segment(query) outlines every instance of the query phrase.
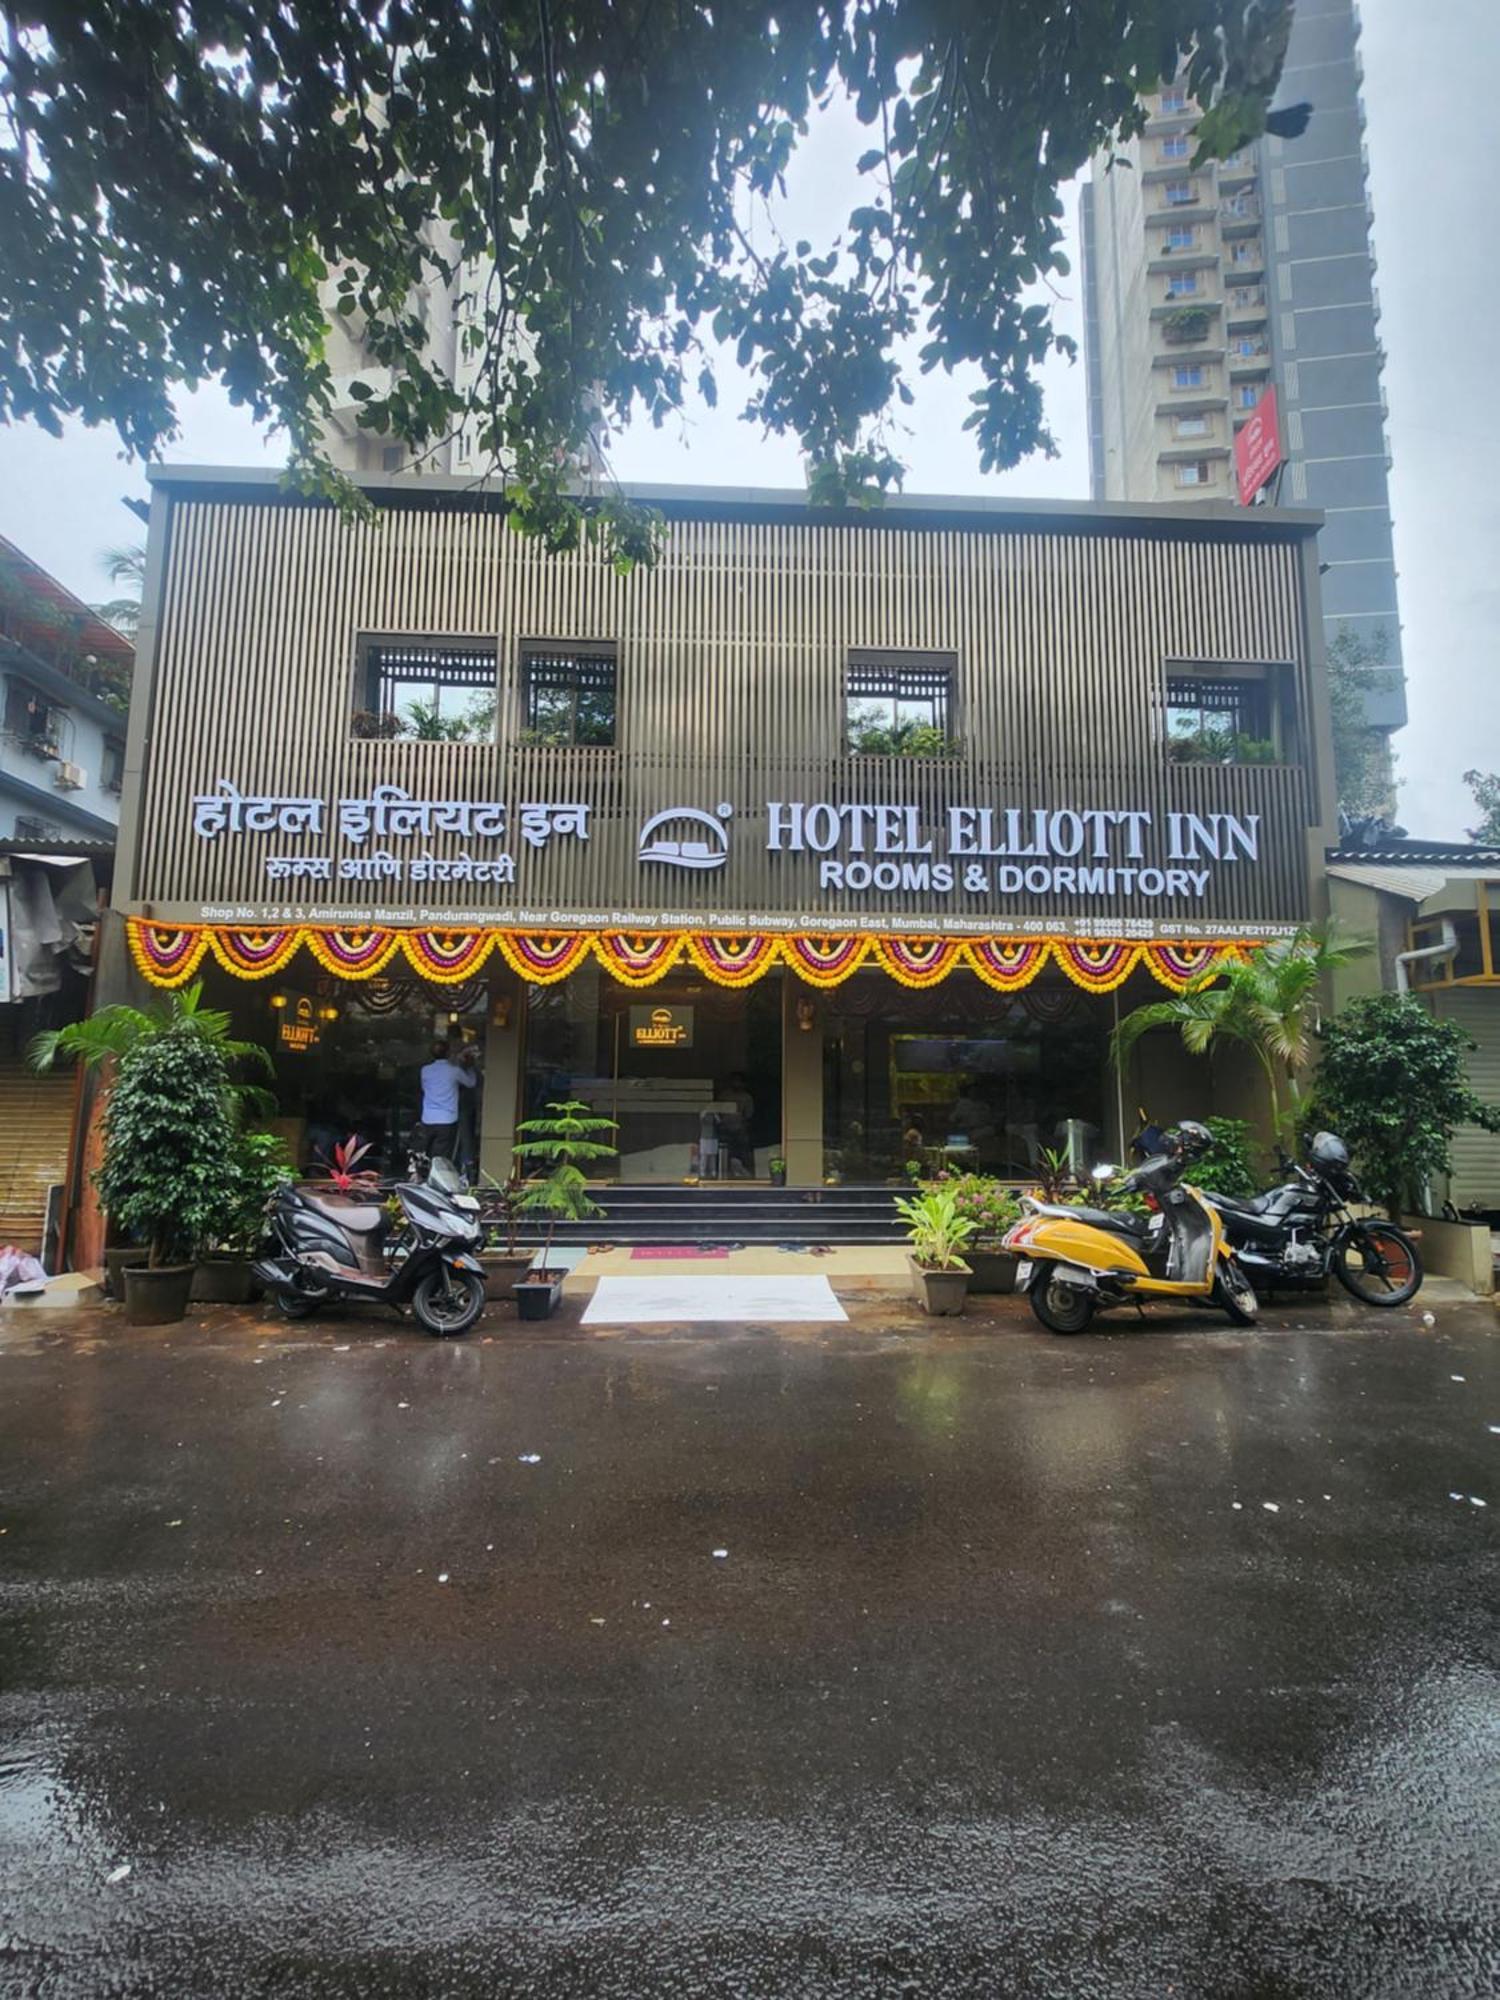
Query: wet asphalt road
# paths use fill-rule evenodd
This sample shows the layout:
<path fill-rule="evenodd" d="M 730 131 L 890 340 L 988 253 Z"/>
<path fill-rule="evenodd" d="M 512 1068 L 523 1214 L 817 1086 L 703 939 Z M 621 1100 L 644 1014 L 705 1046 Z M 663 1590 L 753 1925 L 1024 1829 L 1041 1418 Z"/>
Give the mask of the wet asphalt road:
<path fill-rule="evenodd" d="M 1248 1336 L 1207 1321 L 1065 1341 L 1038 1334 L 1013 1307 L 945 1329 L 866 1305 L 849 1328 L 706 1338 L 580 1336 L 429 1342 L 391 1322 L 282 1328 L 233 1314 L 167 1335 L 25 1328 L 0 1334 L 0 1994 L 34 1996 L 1060 1996 L 1490 1996 L 1500 1989 L 1500 1684 L 1495 1554 L 1500 1512 L 1500 1343 L 1490 1307 L 1441 1307 L 1431 1329 L 1414 1312 L 1367 1319 L 1304 1304 Z"/>

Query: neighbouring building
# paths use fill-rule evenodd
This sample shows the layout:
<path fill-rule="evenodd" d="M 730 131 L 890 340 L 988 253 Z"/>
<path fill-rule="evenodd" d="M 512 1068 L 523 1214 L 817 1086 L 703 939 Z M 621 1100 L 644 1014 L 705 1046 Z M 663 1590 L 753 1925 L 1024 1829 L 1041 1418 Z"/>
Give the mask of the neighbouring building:
<path fill-rule="evenodd" d="M 1500 848 L 1390 836 L 1332 851 L 1328 866 L 1332 914 L 1343 932 L 1372 940 L 1376 948 L 1335 975 L 1338 1002 L 1380 990 L 1412 992 L 1438 1016 L 1460 1025 L 1472 1045 L 1466 1059 L 1470 1083 L 1483 1101 L 1500 1105 Z M 1452 1140 L 1452 1174 L 1433 1193 L 1434 1209 L 1446 1202 L 1461 1214 L 1500 1227 L 1500 1136 L 1472 1126 L 1460 1128 Z"/>
<path fill-rule="evenodd" d="M 0 538 L 0 1241 L 37 1253 L 48 1247 L 48 1218 L 61 1210 L 60 1190 L 67 1185 L 77 1083 L 71 1074 L 36 1075 L 25 1061 L 26 1046 L 36 1032 L 80 1017 L 87 1003 L 101 888 L 109 879 L 124 771 L 127 714 L 134 646 L 15 546 Z"/>
<path fill-rule="evenodd" d="M 1298 139 L 1263 138 L 1225 161 L 1194 167 L 1196 107 L 1178 83 L 1151 98 L 1146 128 L 1113 170 L 1097 161 L 1081 207 L 1092 493 L 1102 499 L 1176 501 L 1235 497 L 1234 436 L 1269 387 L 1276 387 L 1286 464 L 1282 499 L 1322 509 L 1323 610 L 1330 643 L 1342 632 L 1386 657 L 1366 698 L 1370 724 L 1388 737 L 1406 718 L 1388 476 L 1390 464 L 1367 170 L 1358 11 L 1351 0 L 1298 0 L 1279 101 L 1313 105 L 1309 126 Z"/>
<path fill-rule="evenodd" d="M 634 488 L 667 522 L 660 562 L 621 577 L 595 549 L 554 556 L 509 528 L 501 501 L 456 478 L 366 480 L 378 521 L 357 526 L 256 472 L 157 470 L 115 901 L 139 975 L 164 988 L 198 977 L 274 1055 L 285 1132 L 304 1161 L 355 1129 L 394 1165 L 417 1112 L 417 1071 L 435 1034 L 474 1039 L 485 1059 L 475 1145 L 491 1172 L 506 1170 L 517 1120 L 555 1098 L 582 1097 L 618 1121 L 622 1181 L 765 1180 L 781 1158 L 793 1183 L 887 1181 L 914 1155 L 1028 1179 L 1044 1147 L 1067 1151 L 1078 1168 L 1119 1152 L 1141 1102 L 1165 1117 L 1258 1103 L 1254 1082 L 1187 1064 L 1173 1036 L 1147 1042 L 1136 1074 L 1114 1075 L 1107 1040 L 1120 1012 L 1317 913 L 1333 816 L 1312 513 L 904 498 L 857 518 L 814 511 L 803 493 Z"/>

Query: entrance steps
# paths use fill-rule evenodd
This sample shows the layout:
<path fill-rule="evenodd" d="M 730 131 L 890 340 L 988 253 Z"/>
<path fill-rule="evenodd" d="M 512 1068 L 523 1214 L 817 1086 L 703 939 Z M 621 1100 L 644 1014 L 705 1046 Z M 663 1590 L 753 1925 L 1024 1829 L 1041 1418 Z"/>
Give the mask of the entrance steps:
<path fill-rule="evenodd" d="M 903 1189 L 884 1185 L 796 1186 L 774 1189 L 765 1184 L 709 1182 L 696 1185 L 647 1184 L 591 1187 L 590 1195 L 605 1213 L 580 1223 L 559 1223 L 553 1240 L 562 1245 L 613 1243 L 629 1245 L 726 1244 L 896 1244 L 907 1234 L 893 1203 Z M 518 1239 L 528 1245 L 546 1240 L 546 1218 L 521 1216 Z"/>

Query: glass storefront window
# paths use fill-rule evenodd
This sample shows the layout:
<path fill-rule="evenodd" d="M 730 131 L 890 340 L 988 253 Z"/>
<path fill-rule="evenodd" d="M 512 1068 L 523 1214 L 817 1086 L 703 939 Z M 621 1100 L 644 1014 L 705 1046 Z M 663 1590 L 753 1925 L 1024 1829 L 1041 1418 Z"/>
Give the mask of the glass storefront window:
<path fill-rule="evenodd" d="M 253 986 L 215 974 L 211 989 L 212 1003 L 231 1010 L 236 1034 L 263 1044 L 272 1055 L 277 1116 L 268 1122 L 284 1137 L 300 1170 L 311 1171 L 352 1133 L 373 1146 L 362 1165 L 386 1175 L 404 1171 L 409 1133 L 420 1116 L 420 1072 L 438 1042 L 483 1044 L 489 999 L 488 979 L 478 978 L 460 987 L 437 987 L 407 976 L 353 983 L 319 975 L 299 966 L 284 977 Z M 470 1173 L 477 1163 L 483 1081 L 477 1090 L 460 1092 L 459 1160 Z"/>
<path fill-rule="evenodd" d="M 895 1178 L 915 1158 L 927 1173 L 948 1165 L 1021 1180 L 1035 1173 L 1041 1150 L 1068 1150 L 1076 1172 L 1084 1173 L 1102 1156 L 1108 1098 L 1108 1008 L 1064 982 L 1043 980 L 1013 996 L 998 996 L 970 974 L 955 974 L 928 992 L 897 988 L 881 975 L 861 973 L 831 995 L 824 1022 L 824 1167 L 850 1181 Z"/>

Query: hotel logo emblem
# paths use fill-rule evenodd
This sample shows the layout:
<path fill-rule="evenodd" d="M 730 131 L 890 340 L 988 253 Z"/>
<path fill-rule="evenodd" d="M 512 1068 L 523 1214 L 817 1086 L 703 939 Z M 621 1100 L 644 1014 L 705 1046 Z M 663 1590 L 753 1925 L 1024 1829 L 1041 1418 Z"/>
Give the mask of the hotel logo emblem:
<path fill-rule="evenodd" d="M 730 805 L 721 803 L 716 814 L 685 807 L 668 808 L 650 817 L 640 829 L 638 856 L 639 862 L 658 862 L 669 866 L 698 871 L 719 869 L 727 862 L 729 850 L 728 820 L 733 810 Z"/>

